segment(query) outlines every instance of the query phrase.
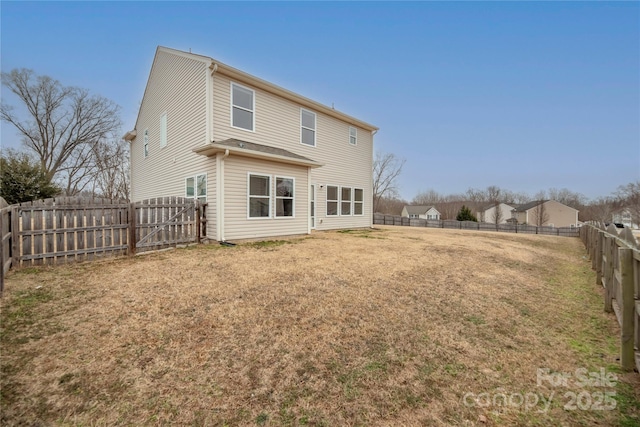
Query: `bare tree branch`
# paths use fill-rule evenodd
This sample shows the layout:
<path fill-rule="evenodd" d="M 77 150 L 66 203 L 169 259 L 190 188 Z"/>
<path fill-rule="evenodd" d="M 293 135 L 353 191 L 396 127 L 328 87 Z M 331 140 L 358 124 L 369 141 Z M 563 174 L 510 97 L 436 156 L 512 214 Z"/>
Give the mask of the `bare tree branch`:
<path fill-rule="evenodd" d="M 92 179 L 94 146 L 114 137 L 120 131 L 119 107 L 111 101 L 103 97 L 89 94 L 86 90 L 73 87 L 65 87 L 59 82 L 47 76 L 38 76 L 32 70 L 16 69 L 8 73 L 1 73 L 2 84 L 17 96 L 26 110 L 26 118 L 16 113 L 14 107 L 1 103 L 0 108 L 0 119 L 13 125 L 18 131 L 25 147 L 37 157 L 48 179 L 63 182 L 68 194 L 76 194 L 88 185 Z"/>
<path fill-rule="evenodd" d="M 394 154 L 377 152 L 373 164 L 373 202 L 374 212 L 378 212 L 379 203 L 382 197 L 393 197 L 398 196 L 397 179 L 401 173 L 405 160 L 398 159 Z"/>

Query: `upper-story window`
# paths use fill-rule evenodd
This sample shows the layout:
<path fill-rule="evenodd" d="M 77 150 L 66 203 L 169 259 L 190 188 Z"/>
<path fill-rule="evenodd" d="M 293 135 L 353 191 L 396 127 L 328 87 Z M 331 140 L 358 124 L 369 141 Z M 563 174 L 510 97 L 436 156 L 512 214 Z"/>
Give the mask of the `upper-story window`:
<path fill-rule="evenodd" d="M 349 129 L 349 143 L 353 145 L 357 145 L 357 129 L 354 127 L 350 126 Z"/>
<path fill-rule="evenodd" d="M 301 143 L 307 145 L 312 146 L 316 146 L 316 114 L 312 112 L 307 110 L 301 109 Z"/>
<path fill-rule="evenodd" d="M 149 139 L 149 134 L 148 129 L 145 129 L 143 135 L 143 148 L 144 158 L 148 157 L 149 151 L 148 147 Z"/>
<path fill-rule="evenodd" d="M 167 114 L 166 112 L 161 115 L 160 120 L 160 147 L 162 148 L 167 146 Z"/>
<path fill-rule="evenodd" d="M 234 83 L 231 83 L 231 126 L 237 128 L 252 131 L 254 131 L 255 117 L 255 92 L 252 90 Z"/>

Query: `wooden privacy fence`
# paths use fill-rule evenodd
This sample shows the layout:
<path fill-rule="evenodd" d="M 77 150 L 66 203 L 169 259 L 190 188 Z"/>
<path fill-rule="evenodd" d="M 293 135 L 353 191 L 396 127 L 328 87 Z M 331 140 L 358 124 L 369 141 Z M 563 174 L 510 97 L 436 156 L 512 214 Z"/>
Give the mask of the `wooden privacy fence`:
<path fill-rule="evenodd" d="M 579 234 L 585 245 L 592 263 L 592 267 L 596 272 L 596 283 L 604 287 L 604 310 L 608 312 L 614 312 L 621 327 L 621 355 L 620 359 L 623 370 L 631 371 L 635 368 L 640 370 L 640 252 L 637 242 L 630 230 L 626 228 L 620 233 L 612 223 L 607 229 L 602 224 L 584 225 Z"/>
<path fill-rule="evenodd" d="M 201 224 L 207 224 L 202 219 L 206 205 L 200 205 L 196 200 L 179 197 L 156 198 L 134 203 L 116 200 L 93 198 L 61 197 L 7 206 L 4 200 L 0 198 L 0 219 L 2 242 L 0 249 L 3 270 L 0 276 L 0 292 L 4 288 L 4 274 L 11 268 L 78 261 L 157 250 L 182 244 L 199 242 L 206 232 L 201 232 Z"/>
<path fill-rule="evenodd" d="M 378 214 L 374 214 L 374 224 L 383 225 L 390 225 L 454 229 L 477 230 L 537 234 L 554 235 L 558 236 L 579 237 L 579 228 L 573 227 L 539 227 L 528 225 L 504 224 L 497 224 L 469 221 L 443 220 L 430 220 Z"/>

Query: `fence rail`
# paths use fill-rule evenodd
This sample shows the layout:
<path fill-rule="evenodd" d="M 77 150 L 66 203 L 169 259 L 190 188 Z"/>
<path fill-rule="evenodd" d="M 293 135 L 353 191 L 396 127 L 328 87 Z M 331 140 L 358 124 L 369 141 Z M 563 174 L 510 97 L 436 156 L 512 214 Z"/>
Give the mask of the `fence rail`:
<path fill-rule="evenodd" d="M 118 200 L 93 198 L 61 197 L 12 205 L 9 205 L 0 197 L 0 258 L 2 269 L 0 276 L 0 293 L 4 288 L 4 275 L 12 268 L 35 265 L 54 264 L 77 261 L 156 250 L 187 243 L 200 242 L 202 220 L 200 215 L 206 205 L 200 205 L 197 201 L 180 197 L 168 197 L 152 199 L 134 203 Z"/>
<path fill-rule="evenodd" d="M 391 225 L 421 227 L 473 230 L 506 232 L 534 234 L 554 235 L 558 236 L 575 237 L 579 237 L 579 228 L 573 227 L 539 227 L 528 225 L 504 224 L 497 224 L 468 221 L 444 220 L 431 220 L 411 218 L 390 215 L 374 214 L 374 224 L 383 225 Z"/>
<path fill-rule="evenodd" d="M 584 243 L 592 263 L 592 267 L 596 272 L 596 283 L 604 287 L 604 311 L 614 313 L 621 327 L 620 361 L 623 369 L 629 371 L 636 369 L 640 370 L 640 247 L 630 230 L 626 228 L 620 233 L 612 224 L 607 228 L 600 224 L 582 226 L 580 237 Z"/>

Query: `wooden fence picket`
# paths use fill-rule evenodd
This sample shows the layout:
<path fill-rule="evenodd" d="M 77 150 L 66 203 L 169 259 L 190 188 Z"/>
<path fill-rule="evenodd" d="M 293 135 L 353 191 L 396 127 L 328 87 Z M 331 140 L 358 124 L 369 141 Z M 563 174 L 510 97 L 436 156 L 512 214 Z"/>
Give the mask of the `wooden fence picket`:
<path fill-rule="evenodd" d="M 52 264 L 97 259 L 109 256 L 156 250 L 199 241 L 199 224 L 198 203 L 192 199 L 172 196 L 145 200 L 137 203 L 131 203 L 106 199 L 92 199 L 73 197 L 63 197 L 23 203 L 9 206 L 0 197 L 0 293 L 4 287 L 4 277 L 10 268 L 33 265 Z"/>

